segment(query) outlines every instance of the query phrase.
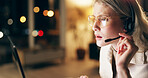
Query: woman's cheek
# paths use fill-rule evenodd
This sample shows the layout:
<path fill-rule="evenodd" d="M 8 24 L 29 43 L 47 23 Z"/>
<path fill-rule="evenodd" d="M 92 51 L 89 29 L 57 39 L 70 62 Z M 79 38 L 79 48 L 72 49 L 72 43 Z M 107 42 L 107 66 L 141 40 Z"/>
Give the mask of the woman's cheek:
<path fill-rule="evenodd" d="M 109 37 L 113 35 L 114 33 L 114 29 L 113 29 L 110 27 L 106 28 L 105 27 L 102 31 L 102 33 L 105 35 L 103 36 Z"/>

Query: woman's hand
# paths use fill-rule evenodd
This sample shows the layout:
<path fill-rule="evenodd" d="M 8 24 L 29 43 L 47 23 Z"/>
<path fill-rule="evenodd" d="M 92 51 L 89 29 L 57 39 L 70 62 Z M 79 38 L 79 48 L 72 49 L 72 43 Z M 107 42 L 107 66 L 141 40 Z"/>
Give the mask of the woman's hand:
<path fill-rule="evenodd" d="M 84 75 L 83 75 L 78 78 L 88 78 L 88 76 Z"/>
<path fill-rule="evenodd" d="M 128 65 L 132 58 L 138 50 L 138 48 L 134 43 L 132 36 L 130 36 L 124 33 L 120 33 L 118 34 L 122 37 L 118 40 L 120 41 L 117 43 L 116 51 L 117 49 L 116 62 L 117 73 L 121 75 L 120 76 L 125 78 L 127 76 L 124 76 L 129 74 L 128 69 Z"/>

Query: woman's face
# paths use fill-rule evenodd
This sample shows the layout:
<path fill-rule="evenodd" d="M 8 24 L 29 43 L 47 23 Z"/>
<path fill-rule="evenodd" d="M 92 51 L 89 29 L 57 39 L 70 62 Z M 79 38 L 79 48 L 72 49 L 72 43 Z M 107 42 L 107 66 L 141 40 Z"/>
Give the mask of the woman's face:
<path fill-rule="evenodd" d="M 118 34 L 123 32 L 124 28 L 123 30 L 124 27 L 122 22 L 118 14 L 111 8 L 107 6 L 102 3 L 100 3 L 96 2 L 94 5 L 94 11 L 93 16 L 94 14 L 95 18 L 104 16 L 107 17 L 107 18 L 103 27 L 100 25 L 100 21 L 98 22 L 96 21 L 98 21 L 97 19 L 93 26 L 94 33 L 96 38 L 96 41 L 97 45 L 101 47 L 107 45 L 107 44 L 111 44 L 116 45 L 117 41 L 118 43 L 118 39 L 116 40 L 115 40 L 108 42 L 105 43 L 105 41 L 106 39 L 115 38 L 119 36 Z"/>

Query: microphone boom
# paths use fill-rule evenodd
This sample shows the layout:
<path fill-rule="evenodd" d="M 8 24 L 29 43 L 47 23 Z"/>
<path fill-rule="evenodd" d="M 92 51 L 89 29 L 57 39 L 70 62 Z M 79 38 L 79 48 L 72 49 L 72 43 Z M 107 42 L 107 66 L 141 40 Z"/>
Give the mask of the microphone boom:
<path fill-rule="evenodd" d="M 110 39 L 106 39 L 105 42 L 109 42 L 113 40 L 115 40 L 121 37 L 122 36 L 118 36 L 118 37 Z"/>

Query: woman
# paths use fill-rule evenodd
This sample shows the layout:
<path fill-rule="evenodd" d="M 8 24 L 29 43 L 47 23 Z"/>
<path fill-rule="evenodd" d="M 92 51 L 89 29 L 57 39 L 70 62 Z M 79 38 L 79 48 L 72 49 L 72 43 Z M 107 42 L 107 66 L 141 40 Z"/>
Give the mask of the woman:
<path fill-rule="evenodd" d="M 93 28 L 96 39 L 96 44 L 101 47 L 100 56 L 100 74 L 101 78 L 132 78 L 148 78 L 148 29 L 148 21 L 147 23 L 146 17 L 138 3 L 134 0 L 96 0 L 94 4 L 94 11 L 93 15 L 89 16 L 89 22 L 92 27 Z M 82 78 L 84 77 L 79 77 Z"/>

